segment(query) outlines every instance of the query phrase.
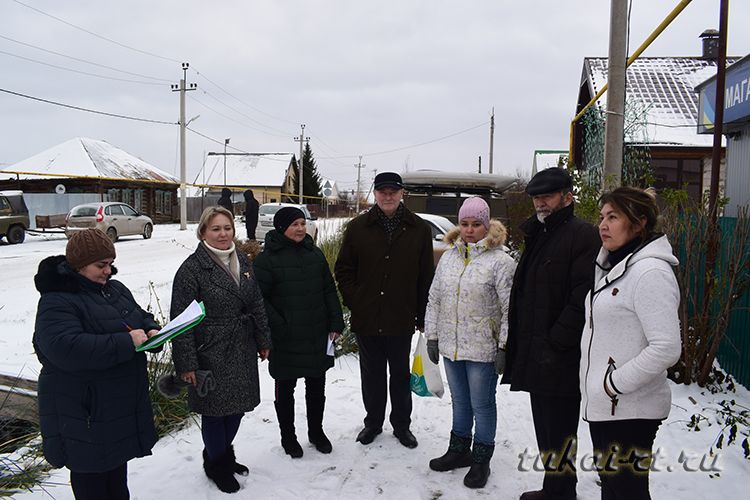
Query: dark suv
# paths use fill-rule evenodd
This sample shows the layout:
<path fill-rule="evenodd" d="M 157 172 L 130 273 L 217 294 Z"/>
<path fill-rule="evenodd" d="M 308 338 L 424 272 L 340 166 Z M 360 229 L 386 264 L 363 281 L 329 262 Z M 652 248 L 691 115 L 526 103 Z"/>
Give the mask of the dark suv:
<path fill-rule="evenodd" d="M 25 233 L 29 226 L 29 219 L 28 210 L 23 198 L 23 191 L 0 191 L 0 238 L 5 237 L 8 243 L 13 244 L 23 243 L 25 237 Z"/>

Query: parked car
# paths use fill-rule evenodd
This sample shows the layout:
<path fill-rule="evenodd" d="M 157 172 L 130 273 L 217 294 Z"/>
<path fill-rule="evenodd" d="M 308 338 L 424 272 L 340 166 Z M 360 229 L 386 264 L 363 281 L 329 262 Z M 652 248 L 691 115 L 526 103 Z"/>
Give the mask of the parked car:
<path fill-rule="evenodd" d="M 313 241 L 317 241 L 318 230 L 316 222 L 317 218 L 311 214 L 305 205 L 285 203 L 268 203 L 260 205 L 259 210 L 258 225 L 256 231 L 256 239 L 261 242 L 264 241 L 266 233 L 273 229 L 273 218 L 277 211 L 284 207 L 292 207 L 299 208 L 305 214 L 306 222 L 306 231 L 313 239 Z"/>
<path fill-rule="evenodd" d="M 443 237 L 451 230 L 456 227 L 450 220 L 445 217 L 433 214 L 417 213 L 416 215 L 426 221 L 432 232 L 434 263 L 436 267 L 442 255 L 449 247 L 449 245 L 443 241 Z"/>
<path fill-rule="evenodd" d="M 28 209 L 24 201 L 22 191 L 0 191 L 0 238 L 5 237 L 8 243 L 13 244 L 21 244 L 25 239 L 25 234 L 29 227 L 29 220 Z"/>
<path fill-rule="evenodd" d="M 79 205 L 70 210 L 66 218 L 65 234 L 68 238 L 76 232 L 91 228 L 101 229 L 114 243 L 120 236 L 140 235 L 145 239 L 151 238 L 153 230 L 153 223 L 150 217 L 141 214 L 127 204 L 116 202 L 99 202 Z"/>

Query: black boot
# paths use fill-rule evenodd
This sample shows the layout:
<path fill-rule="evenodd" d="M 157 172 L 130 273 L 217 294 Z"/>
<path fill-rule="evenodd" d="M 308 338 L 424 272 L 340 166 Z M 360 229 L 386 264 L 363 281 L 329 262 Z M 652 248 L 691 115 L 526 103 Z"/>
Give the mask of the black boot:
<path fill-rule="evenodd" d="M 236 457 L 233 446 L 230 445 L 227 452 L 230 456 L 230 460 L 232 464 L 233 473 L 238 474 L 243 476 L 247 476 L 249 474 L 249 470 L 247 466 L 241 464 L 236 461 Z"/>
<path fill-rule="evenodd" d="M 326 454 L 331 453 L 332 449 L 332 444 L 323 431 L 322 425 L 325 403 L 325 397 L 312 391 L 308 388 L 306 394 L 306 405 L 308 429 L 308 436 L 309 440 L 319 452 Z"/>
<path fill-rule="evenodd" d="M 225 493 L 233 493 L 239 490 L 240 486 L 233 474 L 231 458 L 228 452 L 218 459 L 213 461 L 209 459 L 205 448 L 203 451 L 203 465 L 206 476 L 213 481 L 220 490 Z"/>
<path fill-rule="evenodd" d="M 441 472 L 453 470 L 459 468 L 469 467 L 472 463 L 471 447 L 472 439 L 460 437 L 451 432 L 448 450 L 445 454 L 440 457 L 430 460 L 429 465 L 430 469 Z"/>
<path fill-rule="evenodd" d="M 281 434 L 281 443 L 285 453 L 289 455 L 293 458 L 301 458 L 303 455 L 303 450 L 296 437 L 294 422 L 294 403 L 292 398 L 291 404 L 287 401 L 275 401 L 275 406 Z"/>
<path fill-rule="evenodd" d="M 475 441 L 473 447 L 471 468 L 464 478 L 464 485 L 470 488 L 482 488 L 486 485 L 490 472 L 490 460 L 494 451 L 494 445 L 486 445 Z"/>

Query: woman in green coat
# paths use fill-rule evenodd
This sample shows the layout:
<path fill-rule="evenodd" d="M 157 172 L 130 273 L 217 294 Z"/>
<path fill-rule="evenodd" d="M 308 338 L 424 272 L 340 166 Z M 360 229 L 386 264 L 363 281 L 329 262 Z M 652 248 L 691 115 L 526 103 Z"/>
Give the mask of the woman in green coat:
<path fill-rule="evenodd" d="M 334 358 L 328 347 L 339 335 L 344 326 L 341 308 L 333 278 L 324 255 L 306 232 L 305 214 L 296 207 L 283 207 L 274 216 L 274 229 L 266 234 L 264 251 L 254 260 L 255 273 L 263 296 L 270 326 L 274 348 L 269 357 L 269 371 L 275 382 L 275 406 L 280 428 L 282 448 L 293 458 L 301 458 L 303 452 L 295 434 L 294 417 L 294 392 L 298 378 L 305 378 L 308 440 L 322 453 L 331 453 L 332 447 L 322 428 L 325 398 L 325 372 L 333 366 Z"/>

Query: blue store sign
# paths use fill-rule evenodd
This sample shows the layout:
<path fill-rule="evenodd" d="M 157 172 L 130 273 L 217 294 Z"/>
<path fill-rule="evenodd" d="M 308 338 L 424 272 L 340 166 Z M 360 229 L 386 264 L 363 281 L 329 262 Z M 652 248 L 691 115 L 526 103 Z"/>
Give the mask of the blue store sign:
<path fill-rule="evenodd" d="M 724 104 L 724 124 L 730 132 L 737 125 L 750 121 L 750 56 L 746 56 L 739 61 L 727 68 Z M 712 133 L 714 128 L 716 92 L 716 76 L 700 84 L 696 89 L 700 92 L 699 100 L 698 133 Z"/>

